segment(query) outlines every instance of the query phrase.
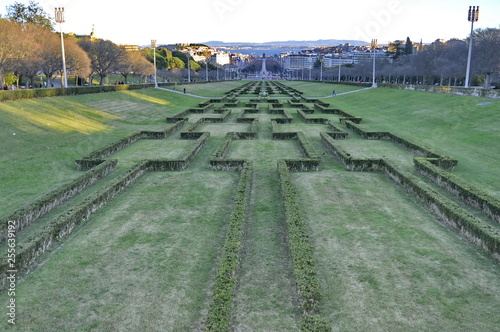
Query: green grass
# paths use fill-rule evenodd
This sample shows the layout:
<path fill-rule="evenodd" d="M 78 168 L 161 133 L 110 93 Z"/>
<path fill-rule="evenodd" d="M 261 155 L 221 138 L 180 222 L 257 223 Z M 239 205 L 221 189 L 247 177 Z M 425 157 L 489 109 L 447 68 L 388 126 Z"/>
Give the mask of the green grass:
<path fill-rule="evenodd" d="M 459 160 L 458 165 L 455 170 L 455 174 L 496 196 L 500 199 L 500 186 L 498 186 L 498 166 L 500 162 L 500 131 L 499 100 L 461 96 L 453 96 L 442 94 L 411 91 L 400 91 L 389 89 L 376 89 L 334 97 L 324 100 L 331 103 L 332 107 L 340 108 L 353 114 L 363 117 L 362 126 L 372 131 L 390 131 L 423 144 Z M 489 102 L 489 105 L 479 106 L 484 102 Z"/>
<path fill-rule="evenodd" d="M 294 175 L 302 202 L 316 202 L 312 204 L 302 204 L 308 219 L 325 296 L 322 310 L 330 316 L 335 331 L 496 331 L 500 323 L 499 316 L 495 313 L 500 300 L 499 266 L 472 244 L 468 243 L 437 222 L 434 216 L 423 209 L 399 188 L 381 174 L 344 172 L 321 172 L 317 173 L 301 173 Z"/>
<path fill-rule="evenodd" d="M 203 330 L 227 221 L 238 176 L 237 172 L 218 172 L 210 170 L 208 161 L 228 131 L 247 131 L 250 125 L 235 122 L 241 108 L 236 108 L 226 123 L 204 123 L 198 129 L 211 132 L 209 141 L 183 172 L 160 172 L 147 174 L 88 220 L 72 234 L 38 261 L 38 267 L 22 278 L 16 289 L 18 331 L 92 331 L 135 330 L 182 331 Z M 318 132 L 327 130 L 326 125 L 306 124 L 297 115 L 296 109 L 287 108 L 294 118 L 293 124 L 280 125 L 281 131 L 303 131 L 322 159 L 319 172 L 292 173 L 313 247 L 323 294 L 320 314 L 328 319 L 334 331 L 496 331 L 500 325 L 499 317 L 495 310 L 500 304 L 500 264 L 476 246 L 446 227 L 400 188 L 381 174 L 346 171 L 322 145 Z M 164 121 L 166 116 L 196 106 L 202 99 L 155 89 L 140 90 L 0 103 L 0 217 L 5 217 L 18 208 L 79 175 L 74 160 L 137 130 L 160 130 L 172 126 Z M 300 315 L 286 240 L 276 167 L 277 159 L 302 157 L 297 140 L 272 140 L 270 119 L 279 115 L 248 114 L 259 119 L 258 139 L 252 140 L 234 140 L 229 147 L 228 158 L 245 158 L 253 160 L 255 172 L 248 219 L 245 225 L 232 314 L 232 327 L 236 330 L 294 331 L 299 329 Z M 500 161 L 498 101 L 410 91 L 376 89 L 323 99 L 335 107 L 363 117 L 361 125 L 369 130 L 390 131 L 458 159 L 459 163 L 454 174 L 499 197 L 498 165 Z M 139 160 L 147 158 L 177 158 L 195 142 L 181 139 L 177 134 L 162 140 L 141 140 L 110 157 L 119 159 L 118 170 L 74 200 L 80 201 Z M 367 141 L 350 132 L 348 139 L 336 142 L 355 157 L 385 157 L 411 171 L 412 153 L 386 141 Z M 306 97 L 328 96 L 334 87 L 338 93 L 360 89 L 356 87 L 306 82 L 285 82 L 305 92 Z M 240 81 L 187 86 L 188 92 L 206 96 L 222 96 L 223 92 L 246 82 Z M 72 206 L 74 201 L 53 212 L 41 221 L 39 228 Z M 310 117 L 325 117 L 344 130 L 337 116 L 317 112 Z M 8 296 L 1 292 L 0 303 L 7 303 Z M 0 331 L 7 328 L 4 318 L 0 323 Z M 192 114 L 188 122 L 194 122 L 200 116 Z M 484 106 L 476 105 L 484 101 L 492 102 Z M 18 235 L 21 242 L 28 232 Z"/>
<path fill-rule="evenodd" d="M 332 95 L 333 90 L 335 90 L 336 94 L 362 89 L 364 87 L 356 86 L 327 83 L 320 83 L 297 81 L 287 81 L 286 84 L 305 93 L 304 96 L 309 97 L 323 97 Z"/>
<path fill-rule="evenodd" d="M 16 299 L 18 306 L 17 328 L 24 331 L 132 330 L 165 331 L 184 331 L 197 329 L 202 322 L 204 310 L 210 300 L 209 293 L 210 285 L 215 273 L 214 269 L 229 204 L 229 197 L 236 182 L 236 174 L 229 172 L 154 173 L 147 175 L 130 189 L 125 195 L 121 195 L 82 227 L 49 256 L 37 272 L 29 275 L 19 284 Z M 3 319 L 0 323 L 5 329 L 6 323 Z"/>

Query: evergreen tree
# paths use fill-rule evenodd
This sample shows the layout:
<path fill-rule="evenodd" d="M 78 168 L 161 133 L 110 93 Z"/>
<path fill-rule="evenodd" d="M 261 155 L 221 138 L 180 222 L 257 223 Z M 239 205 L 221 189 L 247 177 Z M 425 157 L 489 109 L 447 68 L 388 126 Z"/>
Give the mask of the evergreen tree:
<path fill-rule="evenodd" d="M 52 31 L 54 30 L 52 24 L 50 16 L 46 13 L 40 5 L 34 1 L 30 1 L 28 5 L 17 2 L 16 1 L 13 5 L 7 6 L 7 16 L 10 20 L 22 23 L 33 23 L 41 26 Z"/>
<path fill-rule="evenodd" d="M 409 37 L 407 37 L 405 47 L 404 54 L 408 55 L 413 53 L 413 44 Z"/>

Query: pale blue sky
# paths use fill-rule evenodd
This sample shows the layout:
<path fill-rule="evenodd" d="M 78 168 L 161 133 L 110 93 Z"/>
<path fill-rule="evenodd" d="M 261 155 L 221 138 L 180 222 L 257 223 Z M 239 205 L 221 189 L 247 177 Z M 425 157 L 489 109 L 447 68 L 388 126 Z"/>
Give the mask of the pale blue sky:
<path fill-rule="evenodd" d="M 288 0 L 150 0 L 137 1 L 116 0 L 37 0 L 47 13 L 53 16 L 54 7 L 65 6 L 66 22 L 63 26 L 63 31 L 81 34 L 89 34 L 94 23 L 97 37 L 111 40 L 116 43 L 149 44 L 151 39 L 157 39 L 158 43 L 201 42 L 212 40 L 255 42 L 286 40 L 353 39 L 368 41 L 376 38 L 381 45 L 391 40 L 404 39 L 408 36 L 414 41 L 431 42 L 438 38 L 466 38 L 470 31 L 470 24 L 467 20 L 467 12 L 470 4 L 480 6 L 479 22 L 475 23 L 476 28 L 500 27 L 500 1 L 496 0 L 327 0 L 292 1 Z M 28 0 L 0 0 L 0 14 L 4 15 L 6 6 L 15 2 L 28 3 Z"/>

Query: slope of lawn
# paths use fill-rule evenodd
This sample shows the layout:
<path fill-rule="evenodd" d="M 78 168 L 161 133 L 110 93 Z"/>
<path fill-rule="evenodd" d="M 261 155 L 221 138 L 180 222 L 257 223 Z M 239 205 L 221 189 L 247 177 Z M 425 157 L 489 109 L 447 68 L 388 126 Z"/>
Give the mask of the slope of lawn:
<path fill-rule="evenodd" d="M 343 109 L 353 114 L 363 117 L 362 126 L 373 131 L 391 131 L 432 148 L 441 153 L 456 158 L 459 162 L 454 172 L 458 176 L 500 198 L 500 186 L 498 180 L 498 174 L 500 162 L 500 100 L 413 91 L 405 91 L 379 88 L 325 99 L 333 107 Z"/>
<path fill-rule="evenodd" d="M 43 194 L 80 175 L 75 166 L 74 160 L 137 130 L 154 130 L 167 128 L 171 125 L 164 122 L 166 114 L 177 112 L 193 105 L 200 100 L 159 90 L 141 90 L 27 100 L 0 103 L 0 207 L 0 217 L 4 217 Z"/>

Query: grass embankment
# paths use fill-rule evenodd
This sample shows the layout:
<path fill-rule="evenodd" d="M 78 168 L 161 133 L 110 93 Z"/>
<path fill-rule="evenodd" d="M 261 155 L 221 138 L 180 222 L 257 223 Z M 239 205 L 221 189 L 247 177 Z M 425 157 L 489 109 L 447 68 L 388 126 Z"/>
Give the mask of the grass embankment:
<path fill-rule="evenodd" d="M 167 113 L 174 113 L 193 105 L 193 98 L 157 90 L 149 90 L 114 92 L 95 95 L 87 95 L 29 100 L 0 103 L 0 184 L 0 204 L 2 208 L 0 217 L 4 217 L 43 194 L 80 175 L 75 166 L 74 160 L 86 155 L 96 149 L 138 130 L 148 129 L 153 130 L 167 128 L 164 118 Z"/>

